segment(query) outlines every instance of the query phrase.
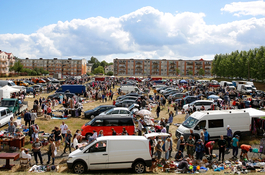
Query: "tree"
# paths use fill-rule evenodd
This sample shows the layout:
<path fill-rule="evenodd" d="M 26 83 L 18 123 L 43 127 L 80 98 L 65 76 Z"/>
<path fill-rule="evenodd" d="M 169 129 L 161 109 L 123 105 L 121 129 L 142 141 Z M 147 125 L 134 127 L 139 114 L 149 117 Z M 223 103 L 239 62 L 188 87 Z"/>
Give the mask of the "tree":
<path fill-rule="evenodd" d="M 93 63 L 92 70 L 93 72 L 94 70 L 95 69 L 100 66 L 100 61 L 99 63 L 98 59 L 92 56 L 88 62 L 89 63 Z"/>
<path fill-rule="evenodd" d="M 199 75 L 203 76 L 205 73 L 205 71 L 201 68 L 198 73 L 199 73 Z"/>
<path fill-rule="evenodd" d="M 113 62 L 107 64 L 109 65 L 107 66 L 112 65 L 113 65 Z"/>
<path fill-rule="evenodd" d="M 110 71 L 106 73 L 108 74 L 106 75 L 112 76 L 114 74 L 112 73 L 114 72 Z"/>
<path fill-rule="evenodd" d="M 104 68 L 102 66 L 98 66 L 98 67 L 94 69 L 93 73 L 96 74 L 102 73 L 103 75 L 104 71 Z"/>
<path fill-rule="evenodd" d="M 188 71 L 188 75 L 193 75 L 193 72 L 192 71 Z"/>
<path fill-rule="evenodd" d="M 104 68 L 109 65 L 108 64 L 104 59 L 101 63 L 100 61 L 100 66 L 102 66 Z"/>
<path fill-rule="evenodd" d="M 23 66 L 21 62 L 20 61 L 16 61 L 14 65 L 15 66 L 10 67 L 9 70 L 12 71 L 18 72 L 22 72 L 23 68 Z"/>
<path fill-rule="evenodd" d="M 177 67 L 176 70 L 176 74 L 179 75 L 180 71 Z"/>

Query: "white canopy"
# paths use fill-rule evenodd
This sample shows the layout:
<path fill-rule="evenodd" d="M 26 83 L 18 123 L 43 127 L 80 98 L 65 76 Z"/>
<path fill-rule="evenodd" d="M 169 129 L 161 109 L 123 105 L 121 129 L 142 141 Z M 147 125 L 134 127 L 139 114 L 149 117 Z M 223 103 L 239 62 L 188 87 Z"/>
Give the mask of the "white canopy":
<path fill-rule="evenodd" d="M 146 138 L 155 137 L 160 137 L 158 136 L 162 137 L 166 137 L 170 135 L 171 134 L 166 133 L 162 133 L 152 132 L 153 133 L 149 133 L 144 135 Z"/>
<path fill-rule="evenodd" d="M 21 90 L 13 88 L 10 86 L 7 85 L 1 88 L 2 89 L 4 90 L 2 91 L 9 91 L 11 93 L 18 92 Z"/>

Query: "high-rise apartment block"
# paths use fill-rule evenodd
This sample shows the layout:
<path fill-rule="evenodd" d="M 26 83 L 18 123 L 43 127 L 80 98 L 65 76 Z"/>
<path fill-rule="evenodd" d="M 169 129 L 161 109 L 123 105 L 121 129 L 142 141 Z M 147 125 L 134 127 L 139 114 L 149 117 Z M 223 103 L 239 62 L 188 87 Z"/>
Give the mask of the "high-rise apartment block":
<path fill-rule="evenodd" d="M 202 69 L 204 70 L 204 75 L 206 76 L 210 76 L 211 74 L 211 67 L 212 61 L 200 59 L 201 60 L 168 60 L 164 59 L 160 60 L 154 59 L 119 59 L 117 58 L 113 60 L 114 66 L 114 75 L 117 76 L 145 76 L 149 75 L 162 76 L 172 76 L 183 75 L 181 76 L 190 75 L 199 75 L 199 70 Z"/>
<path fill-rule="evenodd" d="M 9 67 L 12 67 L 14 65 L 15 61 L 14 55 L 12 53 L 8 53 L 0 50 L 0 74 L 3 75 L 10 75 L 8 74 L 13 73 L 9 71 Z"/>
<path fill-rule="evenodd" d="M 56 73 L 61 73 L 61 75 L 65 75 L 78 76 L 83 75 L 87 73 L 87 60 L 85 59 L 74 59 L 70 58 L 66 59 L 59 59 L 55 58 L 51 59 L 45 59 L 41 58 L 37 59 L 31 59 L 27 58 L 25 59 L 20 59 L 21 63 L 22 63 L 24 68 L 34 69 L 35 68 L 42 68 L 45 70 L 49 71 L 49 74 L 52 75 Z"/>

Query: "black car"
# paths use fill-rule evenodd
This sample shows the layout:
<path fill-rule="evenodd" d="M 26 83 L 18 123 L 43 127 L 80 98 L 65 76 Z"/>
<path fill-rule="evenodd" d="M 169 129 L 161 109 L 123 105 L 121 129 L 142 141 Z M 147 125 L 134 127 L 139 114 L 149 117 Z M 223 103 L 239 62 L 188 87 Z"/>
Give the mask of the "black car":
<path fill-rule="evenodd" d="M 99 106 L 91 110 L 85 111 L 84 114 L 85 118 L 89 118 L 92 119 L 99 115 L 100 113 L 104 112 L 113 108 L 115 108 L 115 106 L 113 105 L 102 105 L 100 106 Z"/>
<path fill-rule="evenodd" d="M 131 96 L 125 96 L 123 97 L 119 99 L 118 98 L 116 102 L 120 102 L 126 100 L 137 100 L 141 97 Z"/>
<path fill-rule="evenodd" d="M 49 99 L 55 99 L 59 101 L 60 99 L 60 95 L 61 93 L 64 97 L 65 94 L 67 98 L 72 98 L 73 96 L 77 96 L 73 93 L 69 93 L 59 92 L 48 96 L 47 99 L 51 98 Z"/>
<path fill-rule="evenodd" d="M 117 107 L 128 107 L 135 103 L 137 103 L 137 100 L 124 100 L 120 102 L 118 102 L 114 105 Z"/>

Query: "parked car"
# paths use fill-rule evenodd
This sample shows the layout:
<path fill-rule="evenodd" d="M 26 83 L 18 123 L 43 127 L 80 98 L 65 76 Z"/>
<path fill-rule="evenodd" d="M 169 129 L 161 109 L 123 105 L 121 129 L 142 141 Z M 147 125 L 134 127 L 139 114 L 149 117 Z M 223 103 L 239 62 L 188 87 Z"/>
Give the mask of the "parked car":
<path fill-rule="evenodd" d="M 184 97 L 185 104 L 188 104 L 193 102 L 197 100 L 198 100 L 197 96 L 188 96 Z"/>
<path fill-rule="evenodd" d="M 29 94 L 29 93 L 33 93 L 34 89 L 33 87 L 27 87 L 26 89 L 26 93 Z"/>
<path fill-rule="evenodd" d="M 30 85 L 34 85 L 34 83 L 33 82 L 29 80 L 26 80 L 24 81 Z"/>
<path fill-rule="evenodd" d="M 206 100 L 197 100 L 189 104 L 185 104 L 183 107 L 184 110 L 187 110 L 189 105 L 191 107 L 195 106 L 196 108 L 196 110 L 200 110 L 202 107 L 203 105 L 206 111 L 207 110 L 211 108 L 211 105 L 214 105 L 214 101 Z"/>
<path fill-rule="evenodd" d="M 84 114 L 85 118 L 89 118 L 92 119 L 99 115 L 100 113 L 104 112 L 113 108 L 115 108 L 115 106 L 113 105 L 101 105 L 91 110 L 88 110 L 84 112 Z"/>
<path fill-rule="evenodd" d="M 139 97 L 133 96 L 123 96 L 125 97 L 118 99 L 120 100 L 116 100 L 116 102 L 121 102 L 125 100 L 134 100 L 135 101 L 139 99 Z"/>
<path fill-rule="evenodd" d="M 121 101 L 120 102 L 116 102 L 115 106 L 118 107 L 128 107 L 133 104 L 137 102 L 136 98 L 135 100 L 126 100 L 128 99 Z"/>
<path fill-rule="evenodd" d="M 146 167 L 150 167 L 152 164 L 152 159 L 150 153 L 149 144 L 149 140 L 142 136 L 109 136 L 105 137 L 99 137 L 93 142 L 71 153 L 68 158 L 67 163 L 69 169 L 73 169 L 74 172 L 80 174 L 84 173 L 88 170 L 116 169 L 128 169 L 133 168 L 134 172 L 140 174 L 145 172 Z M 112 129 L 112 126 L 108 127 Z M 118 127 L 122 128 L 122 126 L 118 126 Z M 102 133 L 105 133 L 104 129 Z"/>
<path fill-rule="evenodd" d="M 118 117 L 120 116 L 127 117 L 131 117 L 130 112 L 131 111 L 127 108 L 121 107 L 117 107 L 113 108 L 107 111 L 100 113 L 99 116 L 104 115 L 110 115 L 114 117 Z"/>

